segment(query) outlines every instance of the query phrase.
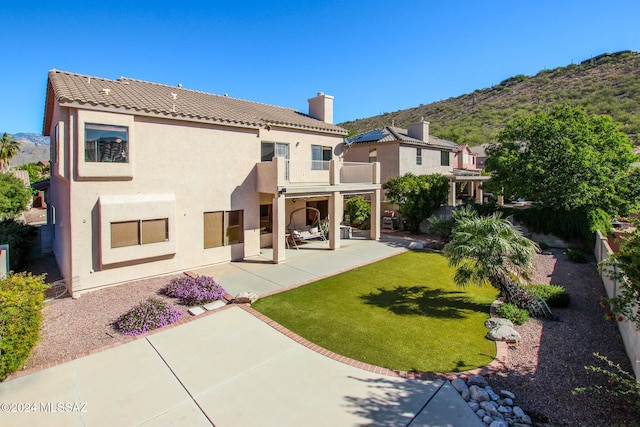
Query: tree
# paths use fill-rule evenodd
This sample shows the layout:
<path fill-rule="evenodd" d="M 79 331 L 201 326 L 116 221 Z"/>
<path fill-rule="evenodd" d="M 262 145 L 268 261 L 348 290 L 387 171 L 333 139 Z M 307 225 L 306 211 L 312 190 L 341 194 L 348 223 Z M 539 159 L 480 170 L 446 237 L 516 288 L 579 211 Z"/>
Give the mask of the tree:
<path fill-rule="evenodd" d="M 12 134 L 4 133 L 1 141 L 0 142 L 0 171 L 5 172 L 10 168 L 11 159 L 18 153 L 20 147 L 20 143 L 13 139 Z"/>
<path fill-rule="evenodd" d="M 532 269 L 537 249 L 537 245 L 526 237 L 498 212 L 491 215 L 480 217 L 466 212 L 456 218 L 450 242 L 445 245 L 444 250 L 450 266 L 456 268 L 454 280 L 457 285 L 464 286 L 471 283 L 481 285 L 488 282 L 499 291 L 501 296 L 508 302 L 528 311 L 531 316 L 542 317 L 551 315 L 538 299 L 523 289 L 514 278 L 520 276 L 526 278 Z"/>
<path fill-rule="evenodd" d="M 627 214 L 639 205 L 640 197 L 640 185 L 637 181 L 638 171 L 630 167 L 636 159 L 631 141 L 608 116 L 588 116 L 584 110 L 563 105 L 557 106 L 547 113 L 533 114 L 517 118 L 508 124 L 498 135 L 499 144 L 494 144 L 487 149 L 487 170 L 492 173 L 491 188 L 511 199 L 520 197 L 533 201 L 536 209 L 557 212 L 554 218 L 569 218 L 576 215 L 587 218 L 587 223 L 601 217 L 600 211 L 611 217 L 618 214 Z"/>
<path fill-rule="evenodd" d="M 413 233 L 417 233 L 422 222 L 431 216 L 436 209 L 447 201 L 449 189 L 449 179 L 441 174 L 423 175 L 418 176 L 408 173 L 402 176 L 389 179 L 383 186 L 386 192 L 387 199 L 391 202 L 399 205 L 399 210 L 401 215 L 407 222 L 408 229 Z"/>
<path fill-rule="evenodd" d="M 366 227 L 366 222 L 369 218 L 371 214 L 371 207 L 369 203 L 361 196 L 351 198 L 345 202 L 345 214 L 349 216 L 350 222 L 356 227 L 361 228 L 364 224 Z"/>
<path fill-rule="evenodd" d="M 31 196 L 30 190 L 26 188 L 24 184 L 21 180 L 9 173 L 0 174 L 0 220 L 15 217 L 25 210 Z"/>

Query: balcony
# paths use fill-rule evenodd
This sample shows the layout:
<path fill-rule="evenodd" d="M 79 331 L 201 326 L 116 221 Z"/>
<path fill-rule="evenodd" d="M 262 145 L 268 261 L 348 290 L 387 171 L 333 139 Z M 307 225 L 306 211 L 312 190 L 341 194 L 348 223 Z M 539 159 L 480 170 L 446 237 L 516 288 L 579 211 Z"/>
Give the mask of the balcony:
<path fill-rule="evenodd" d="M 257 192 L 276 194 L 286 188 L 286 192 L 296 194 L 306 192 L 337 191 L 351 191 L 380 189 L 380 180 L 379 163 L 361 163 L 343 162 L 339 160 L 323 161 L 301 160 L 289 160 L 275 156 L 271 162 L 262 162 L 257 164 Z"/>

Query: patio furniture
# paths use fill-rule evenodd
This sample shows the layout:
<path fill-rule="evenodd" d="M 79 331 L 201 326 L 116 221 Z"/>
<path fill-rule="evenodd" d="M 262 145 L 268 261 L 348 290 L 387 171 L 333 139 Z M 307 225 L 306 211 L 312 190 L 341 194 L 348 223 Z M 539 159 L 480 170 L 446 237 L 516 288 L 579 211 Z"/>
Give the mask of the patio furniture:
<path fill-rule="evenodd" d="M 298 243 L 310 240 L 318 239 L 327 242 L 320 218 L 320 212 L 318 209 L 311 207 L 302 207 L 291 212 L 289 224 L 287 228 L 288 233 L 290 233 L 292 242 L 296 249 L 299 250 Z M 297 213 L 304 210 L 307 211 L 307 215 L 305 215 L 305 219 L 310 217 L 308 213 L 310 212 L 313 218 L 310 225 L 296 224 L 295 219 Z"/>

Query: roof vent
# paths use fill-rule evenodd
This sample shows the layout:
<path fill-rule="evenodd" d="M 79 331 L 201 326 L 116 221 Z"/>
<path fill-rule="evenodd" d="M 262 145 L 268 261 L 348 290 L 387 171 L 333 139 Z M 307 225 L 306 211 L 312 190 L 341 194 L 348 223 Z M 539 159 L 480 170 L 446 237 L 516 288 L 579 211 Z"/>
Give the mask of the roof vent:
<path fill-rule="evenodd" d="M 173 100 L 177 100 L 177 94 L 175 93 L 171 93 L 171 95 L 173 99 Z"/>
<path fill-rule="evenodd" d="M 104 95 L 110 95 L 111 89 L 107 88 L 103 88 L 103 90 L 102 90 Z"/>
<path fill-rule="evenodd" d="M 182 88 L 182 84 L 180 83 L 178 83 L 177 87 Z"/>

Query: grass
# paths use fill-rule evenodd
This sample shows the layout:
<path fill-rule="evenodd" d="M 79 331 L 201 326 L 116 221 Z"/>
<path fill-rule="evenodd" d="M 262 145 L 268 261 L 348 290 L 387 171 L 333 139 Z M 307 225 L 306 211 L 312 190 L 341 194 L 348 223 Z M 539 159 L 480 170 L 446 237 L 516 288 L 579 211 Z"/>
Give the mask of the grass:
<path fill-rule="evenodd" d="M 453 270 L 448 267 L 446 259 L 440 254 L 421 252 L 408 252 L 257 301 L 252 307 L 313 343 L 337 353 L 367 363 L 392 369 L 422 372 L 457 372 L 484 366 L 492 361 L 496 353 L 496 344 L 485 338 L 487 330 L 483 323 L 489 316 L 489 307 L 498 294 L 491 286 L 459 288 L 452 282 Z"/>

